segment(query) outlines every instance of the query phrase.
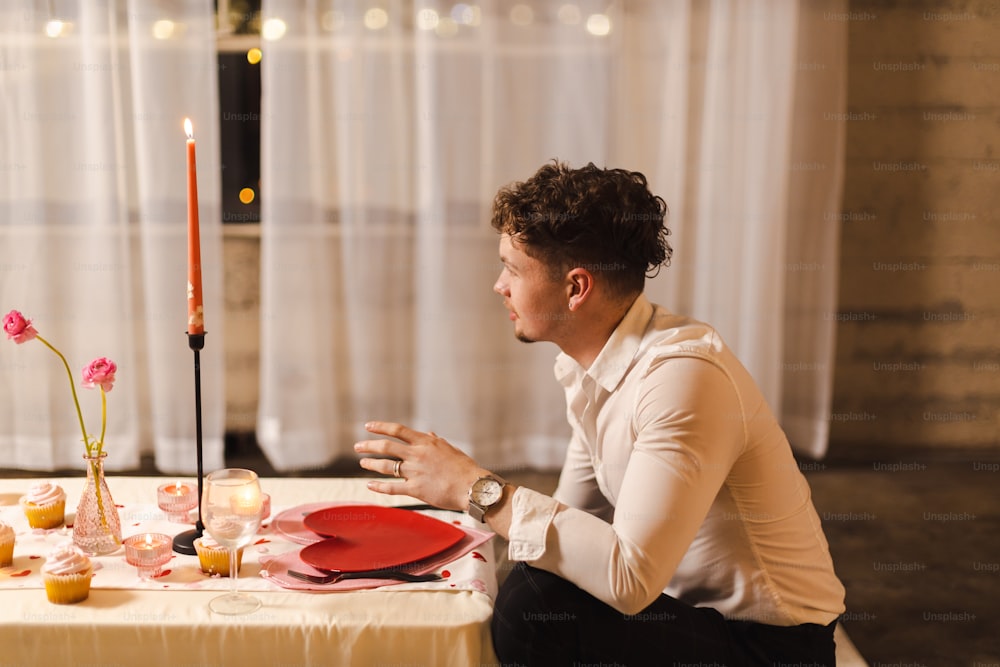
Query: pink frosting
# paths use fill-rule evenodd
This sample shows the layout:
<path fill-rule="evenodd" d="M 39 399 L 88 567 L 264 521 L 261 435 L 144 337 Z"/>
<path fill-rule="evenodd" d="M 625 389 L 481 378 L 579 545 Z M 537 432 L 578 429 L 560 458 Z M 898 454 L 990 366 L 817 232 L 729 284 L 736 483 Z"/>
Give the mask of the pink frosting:
<path fill-rule="evenodd" d="M 0 522 L 0 543 L 8 539 L 14 539 L 14 531 L 12 527 L 1 521 Z"/>
<path fill-rule="evenodd" d="M 61 487 L 47 482 L 39 482 L 32 485 L 27 493 L 21 500 L 37 505 L 44 505 L 56 502 L 65 499 L 65 493 Z"/>
<path fill-rule="evenodd" d="M 221 549 L 225 547 L 223 547 L 206 532 L 202 537 L 198 538 L 201 546 L 209 550 Z"/>
<path fill-rule="evenodd" d="M 42 572 L 58 575 L 79 574 L 89 571 L 92 567 L 90 559 L 70 543 L 58 545 L 47 557 L 45 563 L 41 568 Z"/>

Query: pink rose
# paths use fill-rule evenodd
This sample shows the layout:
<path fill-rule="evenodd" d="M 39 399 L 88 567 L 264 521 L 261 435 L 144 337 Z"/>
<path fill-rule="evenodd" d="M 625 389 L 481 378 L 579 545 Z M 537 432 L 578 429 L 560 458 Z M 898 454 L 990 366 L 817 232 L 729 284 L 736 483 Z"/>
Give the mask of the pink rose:
<path fill-rule="evenodd" d="M 87 366 L 83 370 L 83 377 L 82 386 L 89 388 L 99 386 L 106 392 L 112 391 L 117 365 L 111 360 L 104 357 L 101 357 L 94 360 Z"/>
<path fill-rule="evenodd" d="M 12 310 L 4 317 L 3 326 L 8 338 L 13 340 L 17 344 L 21 344 L 31 340 L 38 334 L 35 328 L 31 325 L 31 321 L 27 319 L 18 311 Z"/>

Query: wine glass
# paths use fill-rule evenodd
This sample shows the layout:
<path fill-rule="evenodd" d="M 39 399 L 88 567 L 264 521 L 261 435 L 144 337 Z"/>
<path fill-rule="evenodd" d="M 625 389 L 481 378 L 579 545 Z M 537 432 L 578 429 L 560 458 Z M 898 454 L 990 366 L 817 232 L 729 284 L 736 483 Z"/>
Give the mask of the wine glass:
<path fill-rule="evenodd" d="M 210 601 L 209 608 L 216 613 L 234 615 L 251 613 L 261 607 L 261 601 L 252 595 L 238 592 L 238 573 L 237 554 L 239 549 L 248 545 L 260 526 L 263 502 L 258 476 L 252 470 L 228 468 L 212 472 L 205 479 L 202 506 L 202 517 L 206 532 L 229 552 L 231 591 Z"/>

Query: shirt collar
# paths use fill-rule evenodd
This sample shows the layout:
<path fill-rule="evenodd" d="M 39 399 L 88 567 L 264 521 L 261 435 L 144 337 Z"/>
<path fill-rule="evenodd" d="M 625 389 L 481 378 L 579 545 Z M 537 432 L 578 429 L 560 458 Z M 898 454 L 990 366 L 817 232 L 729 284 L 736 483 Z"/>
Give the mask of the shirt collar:
<path fill-rule="evenodd" d="M 560 353 L 557 357 L 554 369 L 556 378 L 563 386 L 568 386 L 588 374 L 596 383 L 609 392 L 614 390 L 618 385 L 631 365 L 640 346 L 643 335 L 653 315 L 653 307 L 644 294 L 640 294 L 635 300 L 602 349 L 589 368 L 585 369 L 566 353 Z"/>

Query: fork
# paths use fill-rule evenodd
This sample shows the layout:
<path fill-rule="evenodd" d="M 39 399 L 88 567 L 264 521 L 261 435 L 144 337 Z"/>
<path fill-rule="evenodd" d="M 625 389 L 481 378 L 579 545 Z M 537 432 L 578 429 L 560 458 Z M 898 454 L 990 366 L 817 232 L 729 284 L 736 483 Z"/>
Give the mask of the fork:
<path fill-rule="evenodd" d="M 357 579 L 390 579 L 408 582 L 425 582 L 438 581 L 443 578 L 436 573 L 416 574 L 403 571 L 389 569 L 351 572 L 332 571 L 324 575 L 314 575 L 289 569 L 287 573 L 289 576 L 320 585 L 336 583 L 342 580 Z"/>

